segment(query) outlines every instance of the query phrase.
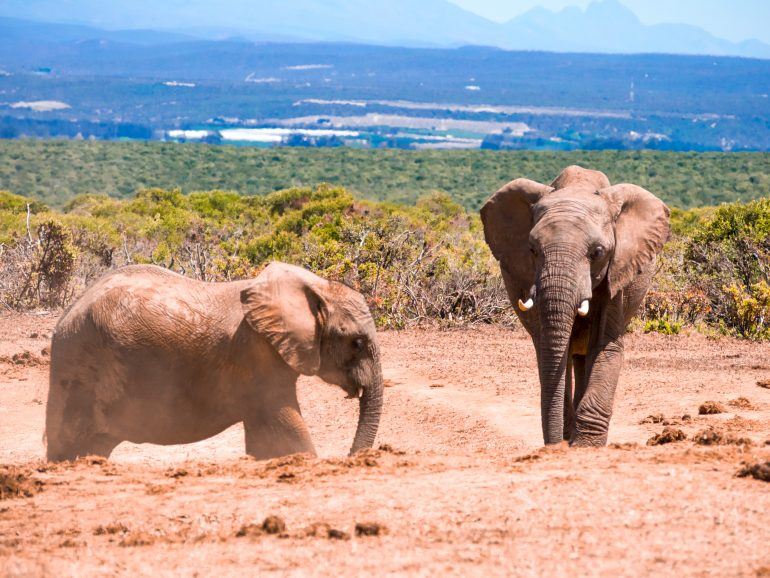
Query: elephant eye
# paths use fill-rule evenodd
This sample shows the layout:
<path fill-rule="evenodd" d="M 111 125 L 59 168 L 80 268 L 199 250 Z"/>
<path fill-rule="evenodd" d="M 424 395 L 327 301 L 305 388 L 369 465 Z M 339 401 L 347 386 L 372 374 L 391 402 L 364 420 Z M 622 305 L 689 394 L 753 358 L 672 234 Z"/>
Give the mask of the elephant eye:
<path fill-rule="evenodd" d="M 592 250 L 592 251 L 590 255 L 591 260 L 595 261 L 600 259 L 604 257 L 605 255 L 605 251 L 604 247 L 598 246 Z"/>
<path fill-rule="evenodd" d="M 357 337 L 353 339 L 352 344 L 352 349 L 357 353 L 359 353 L 363 351 L 366 345 L 365 340 L 363 337 Z"/>

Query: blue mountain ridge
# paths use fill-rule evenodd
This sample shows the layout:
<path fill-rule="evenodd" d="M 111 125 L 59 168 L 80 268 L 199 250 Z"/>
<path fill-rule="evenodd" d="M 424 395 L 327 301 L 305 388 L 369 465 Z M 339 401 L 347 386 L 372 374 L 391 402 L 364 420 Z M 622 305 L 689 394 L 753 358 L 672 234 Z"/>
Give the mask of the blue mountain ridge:
<path fill-rule="evenodd" d="M 83 26 L 103 30 L 99 34 L 113 40 L 132 41 L 132 34 L 144 29 L 144 42 L 158 43 L 160 39 L 147 31 L 157 31 L 178 39 L 180 34 L 205 39 L 239 38 L 256 41 L 320 41 L 361 43 L 413 47 L 453 47 L 465 45 L 481 45 L 513 50 L 542 50 L 559 52 L 703 54 L 770 58 L 770 46 L 754 40 L 736 43 L 720 39 L 697 27 L 684 24 L 644 25 L 633 12 L 616 0 L 596 0 L 584 10 L 572 6 L 557 12 L 536 8 L 506 23 L 495 23 L 464 10 L 446 0 L 391 0 L 375 2 L 368 0 L 286 0 L 278 4 L 272 0 L 111 0 L 4 0 L 0 5 L 0 17 Z M 82 37 L 94 38 L 81 28 Z M 61 33 L 72 35 L 72 27 Z M 120 31 L 119 38 L 109 31 Z"/>

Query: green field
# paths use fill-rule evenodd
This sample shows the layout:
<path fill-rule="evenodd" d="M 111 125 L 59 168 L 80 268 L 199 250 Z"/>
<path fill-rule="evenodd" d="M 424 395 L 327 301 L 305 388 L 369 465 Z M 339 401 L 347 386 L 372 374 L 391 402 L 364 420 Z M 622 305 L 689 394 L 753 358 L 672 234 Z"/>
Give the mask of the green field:
<path fill-rule="evenodd" d="M 652 191 L 674 207 L 688 208 L 755 199 L 770 195 L 770 153 L 679 153 L 598 151 L 594 152 L 470 151 L 420 151 L 286 148 L 268 149 L 190 144 L 23 141 L 0 141 L 0 189 L 37 199 L 53 207 L 62 207 L 77 194 L 94 193 L 127 199 L 146 187 L 179 188 L 185 193 L 218 189 L 259 196 L 293 186 L 313 186 L 323 182 L 343 186 L 361 198 L 411 203 L 431 191 L 444 191 L 467 209 L 476 211 L 488 196 L 512 178 L 523 177 L 549 182 L 567 165 L 576 164 L 605 171 L 613 182 L 631 181 Z"/>

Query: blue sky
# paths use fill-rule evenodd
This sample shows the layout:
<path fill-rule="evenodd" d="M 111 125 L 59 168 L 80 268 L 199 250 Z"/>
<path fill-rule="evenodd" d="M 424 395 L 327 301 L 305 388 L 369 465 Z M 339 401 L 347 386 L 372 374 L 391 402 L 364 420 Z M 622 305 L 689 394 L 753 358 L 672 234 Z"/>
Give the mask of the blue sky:
<path fill-rule="evenodd" d="M 645 24 L 654 24 L 668 22 L 685 23 L 698 26 L 719 37 L 733 41 L 738 41 L 754 38 L 770 43 L 770 0 L 619 0 L 633 10 Z M 568 6 L 587 6 L 591 0 L 449 0 L 466 9 L 496 21 L 506 21 L 536 6 L 542 6 L 554 11 Z"/>

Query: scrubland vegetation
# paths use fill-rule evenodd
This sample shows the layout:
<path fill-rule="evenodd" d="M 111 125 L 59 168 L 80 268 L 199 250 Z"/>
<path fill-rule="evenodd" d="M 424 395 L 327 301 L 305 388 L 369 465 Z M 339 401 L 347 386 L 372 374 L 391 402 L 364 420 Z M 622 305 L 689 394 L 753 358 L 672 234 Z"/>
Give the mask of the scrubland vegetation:
<path fill-rule="evenodd" d="M 128 201 L 92 195 L 75 197 L 62 211 L 53 211 L 38 202 L 28 203 L 27 199 L 4 192 L 0 198 L 0 237 L 3 269 L 0 297 L 5 308 L 60 307 L 107 269 L 131 263 L 153 263 L 205 281 L 223 281 L 254 276 L 272 259 L 301 264 L 324 276 L 344 282 L 366 294 L 381 326 L 399 327 L 425 320 L 443 320 L 448 323 L 491 322 L 507 318 L 507 299 L 480 230 L 480 220 L 442 194 L 427 195 L 413 207 L 357 200 L 343 188 L 324 185 L 314 188 L 294 188 L 261 197 L 247 197 L 220 191 L 184 195 L 178 190 L 147 189 Z"/>
<path fill-rule="evenodd" d="M 61 210 L 50 209 L 43 203 L 7 192 L 0 193 L 0 304 L 6 309 L 55 308 L 64 306 L 83 288 L 108 269 L 132 263 L 153 263 L 201 280 L 224 281 L 254 276 L 272 259 L 303 265 L 326 277 L 347 283 L 365 294 L 381 327 L 399 328 L 422 323 L 456 326 L 477 323 L 515 323 L 496 263 L 485 245 L 478 212 L 467 210 L 445 193 L 428 193 L 411 205 L 361 200 L 343 188 L 331 185 L 288 188 L 265 196 L 243 196 L 233 192 L 214 191 L 184 194 L 179 190 L 147 189 L 126 200 L 91 194 L 73 197 Z M 673 235 L 660 260 L 660 268 L 637 329 L 675 334 L 685 327 L 755 339 L 770 339 L 770 199 L 672 212 Z"/>
<path fill-rule="evenodd" d="M 322 182 L 346 187 L 358 197 L 380 201 L 413 203 L 422 196 L 441 190 L 465 208 L 475 212 L 494 191 L 513 178 L 522 176 L 548 183 L 567 165 L 578 164 L 604 171 L 613 182 L 633 182 L 651 190 L 672 207 L 689 208 L 756 199 L 770 192 L 770 153 L 689 153 L 596 151 L 576 152 L 501 151 L 423 151 L 283 148 L 275 149 L 243 148 L 189 144 L 40 141 L 0 141 L 0 188 L 37 199 L 55 208 L 62 208 L 76 195 L 95 192 L 117 198 L 130 198 L 142 188 L 180 189 L 185 193 L 214 190 L 232 190 L 244 195 L 263 195 L 295 186 L 314 186 Z"/>

